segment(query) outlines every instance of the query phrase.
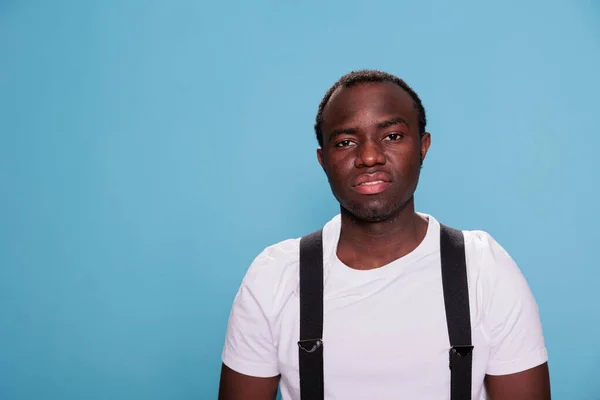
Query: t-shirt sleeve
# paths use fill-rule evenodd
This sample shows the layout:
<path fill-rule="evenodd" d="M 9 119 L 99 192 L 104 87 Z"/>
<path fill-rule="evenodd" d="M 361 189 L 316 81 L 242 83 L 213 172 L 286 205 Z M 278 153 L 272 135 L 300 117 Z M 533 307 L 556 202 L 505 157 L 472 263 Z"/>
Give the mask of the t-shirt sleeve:
<path fill-rule="evenodd" d="M 247 273 L 235 298 L 229 318 L 224 348 L 222 354 L 222 360 L 225 365 L 234 370 L 245 375 L 260 377 L 270 377 L 279 375 L 276 348 L 271 333 L 268 317 L 271 304 L 272 290 L 265 286 L 265 280 L 261 273 L 262 266 L 267 262 L 269 257 L 264 252 L 254 260 Z"/>
<path fill-rule="evenodd" d="M 490 355 L 486 373 L 490 375 L 502 375 L 520 372 L 545 363 L 548 359 L 538 307 L 528 284 L 525 278 L 511 257 L 493 238 L 486 234 L 484 239 L 486 249 L 483 255 L 483 266 L 486 276 L 486 293 L 484 307 L 484 323 L 490 336 Z"/>

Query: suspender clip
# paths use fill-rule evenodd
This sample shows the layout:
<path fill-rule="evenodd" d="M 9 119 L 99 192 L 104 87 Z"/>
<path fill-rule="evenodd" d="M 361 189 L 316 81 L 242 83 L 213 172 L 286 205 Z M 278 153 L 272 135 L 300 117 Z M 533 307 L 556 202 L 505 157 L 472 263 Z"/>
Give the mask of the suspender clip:
<path fill-rule="evenodd" d="M 464 360 L 468 358 L 472 353 L 474 346 L 470 345 L 457 345 L 452 347 L 449 352 L 449 366 L 452 371 L 453 364 L 453 360 L 460 363 Z"/>
<path fill-rule="evenodd" d="M 308 353 L 312 353 L 316 351 L 318 348 L 322 346 L 322 339 L 307 339 L 305 340 L 300 340 L 298 343 L 299 348 L 303 350 Z"/>
<path fill-rule="evenodd" d="M 472 354 L 472 352 L 474 348 L 474 346 L 470 345 L 455 345 L 457 346 L 452 346 L 451 350 L 451 354 L 454 354 L 461 358 L 465 358 Z"/>

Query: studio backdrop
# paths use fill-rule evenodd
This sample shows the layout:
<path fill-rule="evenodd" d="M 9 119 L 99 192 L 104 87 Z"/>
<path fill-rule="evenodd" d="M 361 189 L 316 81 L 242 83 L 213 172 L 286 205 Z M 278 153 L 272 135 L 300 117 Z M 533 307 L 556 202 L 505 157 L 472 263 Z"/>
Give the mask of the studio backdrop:
<path fill-rule="evenodd" d="M 599 169 L 600 125 L 600 6 L 594 1 L 511 1 L 492 4 L 476 1 L 185 1 L 26 1 L 0 0 L 0 400 L 216 399 L 224 336 L 230 307 L 246 269 L 265 246 L 316 230 L 339 211 L 317 159 L 313 125 L 317 107 L 326 89 L 344 73 L 361 68 L 381 69 L 404 78 L 418 92 L 426 108 L 432 140 L 416 196 L 417 209 L 457 228 L 486 230 L 509 251 L 526 277 L 539 304 L 548 349 L 554 399 L 598 400 L 600 359 Z"/>

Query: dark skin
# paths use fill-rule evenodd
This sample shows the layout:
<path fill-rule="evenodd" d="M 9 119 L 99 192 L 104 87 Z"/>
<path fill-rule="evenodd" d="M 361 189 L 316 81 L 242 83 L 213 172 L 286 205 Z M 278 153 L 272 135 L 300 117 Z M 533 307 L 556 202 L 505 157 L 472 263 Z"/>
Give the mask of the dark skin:
<path fill-rule="evenodd" d="M 411 97 L 394 83 L 370 83 L 336 90 L 324 111 L 323 134 L 323 147 L 317 150 L 318 159 L 327 176 L 334 195 L 340 203 L 342 224 L 337 252 L 339 259 L 351 268 L 362 269 L 378 268 L 411 252 L 425 238 L 428 222 L 415 212 L 413 195 L 417 186 L 421 164 L 425 158 L 431 142 L 430 134 L 418 135 L 418 114 Z M 381 178 L 389 182 L 389 186 L 381 193 L 365 195 L 357 191 L 356 181 L 361 177 L 375 177 L 375 173 L 382 174 Z"/>
<path fill-rule="evenodd" d="M 420 168 L 430 146 L 431 138 L 429 133 L 420 134 L 418 128 L 418 112 L 410 95 L 394 83 L 363 83 L 347 88 L 343 87 L 336 90 L 324 110 L 322 127 L 323 145 L 317 152 L 318 160 L 327 176 L 333 193 L 341 207 L 342 226 L 337 251 L 338 258 L 352 269 L 371 269 L 381 267 L 409 253 L 416 248 L 426 235 L 428 222 L 415 212 L 414 195 L 419 180 Z M 493 400 L 550 400 L 549 365 L 545 364 L 514 374 L 498 376 L 486 375 L 485 383 L 489 398 Z M 274 400 L 280 377 L 260 378 L 243 375 L 223 365 L 219 393 L 219 400 Z M 381 182 L 370 186 L 373 192 L 365 193 L 366 189 L 358 183 L 367 180 Z"/>
<path fill-rule="evenodd" d="M 264 378 L 245 375 L 235 371 L 223 364 L 222 366 L 219 390 L 218 396 L 218 400 L 275 400 L 277 392 L 280 376 Z"/>

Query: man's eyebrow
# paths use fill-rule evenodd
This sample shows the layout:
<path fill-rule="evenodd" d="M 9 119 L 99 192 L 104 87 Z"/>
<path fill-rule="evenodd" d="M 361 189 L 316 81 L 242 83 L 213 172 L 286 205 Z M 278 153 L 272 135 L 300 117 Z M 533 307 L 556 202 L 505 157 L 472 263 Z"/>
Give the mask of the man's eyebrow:
<path fill-rule="evenodd" d="M 395 117 L 378 123 L 377 126 L 379 129 L 383 129 L 391 126 L 399 124 L 403 124 L 408 127 L 409 125 L 406 121 L 406 120 L 401 117 Z"/>
<path fill-rule="evenodd" d="M 349 128 L 344 128 L 336 129 L 332 130 L 329 135 L 330 138 L 334 138 L 333 137 L 345 134 L 353 134 L 357 132 L 358 130 L 358 128 L 354 127 L 347 127 Z"/>
<path fill-rule="evenodd" d="M 377 129 L 383 129 L 394 125 L 403 124 L 408 127 L 409 125 L 404 118 L 400 117 L 396 117 L 377 123 Z M 355 134 L 359 129 L 356 127 L 347 127 L 345 128 L 333 129 L 329 135 L 330 138 L 341 135 L 346 134 Z"/>

